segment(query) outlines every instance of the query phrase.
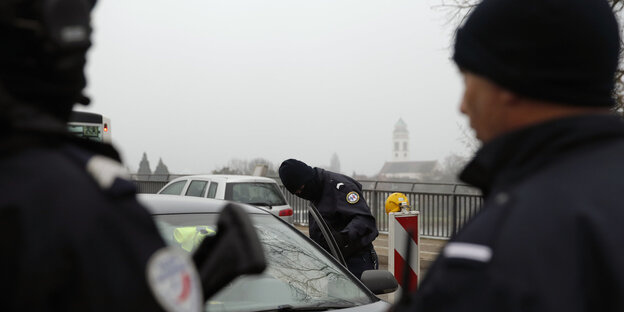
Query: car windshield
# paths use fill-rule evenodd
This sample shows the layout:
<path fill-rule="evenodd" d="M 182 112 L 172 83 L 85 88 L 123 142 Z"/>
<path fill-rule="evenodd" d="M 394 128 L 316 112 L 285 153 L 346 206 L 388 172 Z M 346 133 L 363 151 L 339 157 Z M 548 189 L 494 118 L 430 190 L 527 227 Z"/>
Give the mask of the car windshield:
<path fill-rule="evenodd" d="M 226 187 L 225 199 L 243 203 L 260 204 L 267 204 L 271 206 L 279 206 L 286 205 L 285 199 L 278 186 L 274 183 L 253 182 L 249 183 L 228 183 Z"/>
<path fill-rule="evenodd" d="M 276 309 L 286 307 L 294 309 L 306 307 L 349 307 L 372 303 L 375 298 L 364 290 L 334 262 L 328 256 L 302 236 L 295 233 L 293 228 L 269 216 L 263 215 L 250 215 L 265 251 L 268 265 L 264 273 L 257 275 L 239 277 L 206 302 L 206 311 L 259 311 Z M 218 214 L 175 214 L 177 215 L 155 215 L 157 226 L 167 243 L 190 252 L 200 243 L 203 237 L 217 234 L 216 222 Z"/>

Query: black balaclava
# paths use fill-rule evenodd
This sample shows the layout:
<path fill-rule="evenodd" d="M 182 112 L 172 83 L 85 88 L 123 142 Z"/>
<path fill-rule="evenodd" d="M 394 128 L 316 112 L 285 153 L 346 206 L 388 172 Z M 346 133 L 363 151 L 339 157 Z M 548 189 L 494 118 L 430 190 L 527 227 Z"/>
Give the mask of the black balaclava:
<path fill-rule="evenodd" d="M 279 170 L 279 175 L 282 182 L 288 191 L 304 199 L 315 201 L 321 196 L 322 188 L 317 177 L 317 172 L 315 169 L 300 161 L 295 159 L 288 159 L 281 163 Z M 301 186 L 305 186 L 299 195 L 295 193 Z"/>
<path fill-rule="evenodd" d="M 87 51 L 91 44 L 90 12 L 95 4 L 96 0 L 3 0 L 0 4 L 0 38 L 2 42 L 0 49 L 0 90 L 6 94 L 0 98 L 12 98 L 14 103 L 22 103 L 32 106 L 63 121 L 67 121 L 74 103 L 88 104 L 88 99 L 81 95 L 86 83 L 84 72 Z M 1 105 L 9 105 L 6 100 Z"/>
<path fill-rule="evenodd" d="M 321 198 L 323 188 L 321 183 L 317 177 L 317 171 L 314 172 L 314 177 L 306 182 L 304 188 L 298 196 L 304 199 L 316 202 Z"/>
<path fill-rule="evenodd" d="M 598 107 L 611 107 L 614 103 L 612 95 L 614 87 L 614 78 L 618 63 L 620 41 L 617 22 L 611 9 L 606 0 L 483 0 L 468 17 L 464 25 L 458 29 L 456 36 L 454 60 L 461 69 L 480 75 L 513 92 L 530 98 L 555 102 L 568 105 Z"/>

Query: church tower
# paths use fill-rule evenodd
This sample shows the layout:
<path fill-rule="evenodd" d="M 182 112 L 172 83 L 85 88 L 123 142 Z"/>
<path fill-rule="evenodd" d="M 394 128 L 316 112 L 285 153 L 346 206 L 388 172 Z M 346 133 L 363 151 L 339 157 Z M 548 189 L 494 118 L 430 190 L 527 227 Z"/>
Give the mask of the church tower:
<path fill-rule="evenodd" d="M 409 150 L 408 148 L 409 134 L 406 123 L 401 119 L 399 119 L 395 126 L 393 133 L 393 161 L 409 161 Z"/>

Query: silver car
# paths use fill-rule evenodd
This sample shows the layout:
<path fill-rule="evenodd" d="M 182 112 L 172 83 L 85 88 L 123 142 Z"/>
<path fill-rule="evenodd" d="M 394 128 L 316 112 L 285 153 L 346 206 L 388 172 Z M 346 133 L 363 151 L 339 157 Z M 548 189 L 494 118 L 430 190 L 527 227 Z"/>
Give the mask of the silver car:
<path fill-rule="evenodd" d="M 205 311 L 324 311 L 328 310 L 351 311 L 387 311 L 391 305 L 377 298 L 370 289 L 379 294 L 394 291 L 397 285 L 388 285 L 387 278 L 390 273 L 386 271 L 366 271 L 380 274 L 364 274 L 361 282 L 355 277 L 331 255 L 290 225 L 264 210 L 254 206 L 242 205 L 252 222 L 263 248 L 267 264 L 266 270 L 261 275 L 248 275 L 239 277 L 208 300 L 205 304 Z M 164 239 L 169 244 L 190 252 L 201 243 L 202 237 L 214 235 L 220 230 L 216 227 L 219 214 L 228 201 L 210 200 L 190 197 L 141 194 L 137 197 L 151 212 Z"/>

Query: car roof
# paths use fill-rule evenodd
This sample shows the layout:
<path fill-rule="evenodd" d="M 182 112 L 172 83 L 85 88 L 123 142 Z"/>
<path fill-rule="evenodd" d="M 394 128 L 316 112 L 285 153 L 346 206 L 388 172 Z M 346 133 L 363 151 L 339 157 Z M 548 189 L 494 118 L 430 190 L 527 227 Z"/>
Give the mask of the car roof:
<path fill-rule="evenodd" d="M 137 200 L 144 205 L 151 214 L 191 213 L 220 213 L 229 202 L 240 206 L 249 214 L 265 214 L 270 215 L 270 213 L 263 209 L 250 205 L 228 201 L 188 196 L 153 194 L 137 194 Z"/>
<path fill-rule="evenodd" d="M 277 183 L 274 179 L 266 177 L 245 175 L 220 175 L 193 175 L 178 177 L 170 182 L 181 180 L 195 179 L 198 180 L 210 180 L 220 182 L 256 182 L 273 183 Z"/>

